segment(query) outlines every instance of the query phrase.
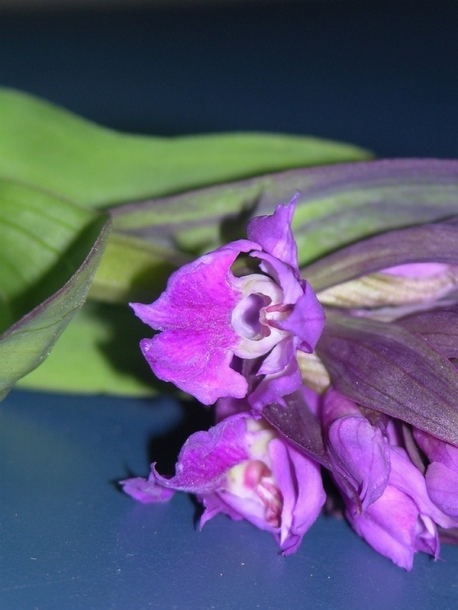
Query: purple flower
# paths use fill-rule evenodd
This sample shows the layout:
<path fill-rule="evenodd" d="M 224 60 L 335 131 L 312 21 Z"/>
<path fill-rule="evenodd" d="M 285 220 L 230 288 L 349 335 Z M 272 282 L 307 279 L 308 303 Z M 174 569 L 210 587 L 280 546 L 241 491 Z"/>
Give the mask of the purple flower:
<path fill-rule="evenodd" d="M 388 482 L 390 471 L 390 454 L 388 440 L 383 433 L 381 423 L 384 419 L 378 414 L 372 413 L 379 421 L 374 425 L 364 416 L 356 404 L 331 389 L 323 397 L 320 416 L 323 427 L 326 448 L 334 475 L 358 508 L 362 513 L 383 494 Z"/>
<path fill-rule="evenodd" d="M 440 440 L 429 434 L 420 430 L 414 430 L 414 437 L 420 447 L 430 461 L 425 474 L 426 484 L 429 496 L 434 503 L 445 513 L 455 520 L 455 527 L 458 526 L 458 448 L 445 442 Z"/>
<path fill-rule="evenodd" d="M 376 551 L 389 558 L 397 565 L 408 570 L 412 568 L 414 554 L 419 551 L 427 553 L 437 559 L 439 555 L 439 540 L 436 524 L 447 528 L 453 525 L 452 520 L 439 509 L 431 500 L 427 491 L 424 476 L 413 464 L 404 450 L 400 447 L 390 446 L 390 459 L 391 467 L 388 482 L 381 496 L 362 513 L 348 496 L 344 496 L 346 504 L 346 515 L 355 531 L 369 543 Z"/>
<path fill-rule="evenodd" d="M 250 389 L 247 379 L 240 372 L 240 361 L 261 359 L 255 371 L 257 378 L 256 389 L 250 397 L 250 404 L 258 409 L 268 403 L 296 390 L 302 382 L 296 359 L 296 350 L 311 353 L 314 349 L 324 326 L 324 312 L 309 284 L 300 278 L 297 256 L 297 248 L 291 231 L 291 222 L 295 207 L 294 199 L 289 206 L 278 206 L 273 215 L 255 218 L 249 224 L 247 229 L 248 239 L 233 242 L 205 255 L 175 272 L 170 278 L 165 292 L 153 303 L 148 305 L 132 304 L 135 314 L 156 330 L 162 331 L 151 339 L 144 339 L 141 343 L 142 352 L 156 375 L 163 380 L 170 381 L 205 404 L 211 404 L 221 397 L 244 398 Z M 230 268 L 241 253 L 259 260 L 259 272 L 236 278 Z"/>
<path fill-rule="evenodd" d="M 122 481 L 126 493 L 143 502 L 158 502 L 167 500 L 174 491 L 183 491 L 195 494 L 205 507 L 201 522 L 201 527 L 218 513 L 224 513 L 236 520 L 245 518 L 259 528 L 272 532 L 285 555 L 297 550 L 303 536 L 316 519 L 325 500 L 319 466 L 287 443 L 263 419 L 255 420 L 243 413 L 228 417 L 206 432 L 198 432 L 190 436 L 181 451 L 177 463 L 175 476 L 167 478 L 157 473 L 153 463 L 148 480 L 137 478 Z"/>

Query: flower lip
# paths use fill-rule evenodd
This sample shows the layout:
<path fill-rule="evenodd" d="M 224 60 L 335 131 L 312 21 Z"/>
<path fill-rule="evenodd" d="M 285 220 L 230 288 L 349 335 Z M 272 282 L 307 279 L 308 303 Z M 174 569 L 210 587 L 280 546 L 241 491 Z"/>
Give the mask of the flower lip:
<path fill-rule="evenodd" d="M 264 308 L 270 301 L 269 297 L 259 294 L 254 293 L 247 296 L 240 301 L 233 310 L 231 323 L 235 331 L 242 337 L 255 341 L 262 339 L 270 334 L 266 324 L 261 319 Z"/>

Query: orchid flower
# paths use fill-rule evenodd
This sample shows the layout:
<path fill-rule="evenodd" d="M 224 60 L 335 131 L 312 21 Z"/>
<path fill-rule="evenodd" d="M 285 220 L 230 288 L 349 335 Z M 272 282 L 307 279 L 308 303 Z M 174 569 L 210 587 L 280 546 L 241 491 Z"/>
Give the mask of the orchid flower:
<path fill-rule="evenodd" d="M 363 414 L 356 404 L 330 389 L 323 398 L 320 416 L 324 435 L 326 448 L 330 461 L 332 471 L 339 484 L 359 508 L 362 513 L 383 494 L 388 483 L 391 467 L 388 440 L 384 433 L 383 418 L 375 412 L 371 413 L 378 419 L 372 424 Z"/>
<path fill-rule="evenodd" d="M 398 443 L 402 436 L 399 431 L 399 422 L 393 421 L 388 423 L 375 412 L 367 414 L 374 419 L 373 425 L 363 414 L 357 405 L 330 389 L 324 397 L 321 414 L 331 468 L 335 480 L 342 492 L 346 508 L 346 515 L 353 528 L 376 550 L 407 570 L 411 569 L 415 552 L 422 551 L 432 555 L 437 559 L 439 555 L 439 541 L 437 525 L 447 528 L 455 526 L 458 522 L 448 515 L 430 496 L 424 476 L 414 465 L 406 451 Z"/>
<path fill-rule="evenodd" d="M 216 425 L 207 432 L 192 434 L 180 453 L 173 478 L 159 475 L 152 464 L 150 477 L 122 481 L 126 492 L 142 502 L 166 502 L 176 490 L 194 493 L 205 506 L 201 525 L 221 511 L 234 519 L 243 518 L 274 534 L 284 554 L 293 553 L 325 502 L 319 467 L 329 470 L 343 496 L 349 523 L 372 547 L 409 571 L 418 550 L 439 558 L 438 528 L 457 527 L 458 453 L 458 374 L 454 360 L 458 358 L 458 223 L 451 221 L 393 230 L 355 242 L 310 263 L 299 272 L 297 247 L 291 230 L 296 198 L 287 206 L 278 206 L 273 214 L 252 219 L 247 228 L 247 239 L 230 243 L 199 258 L 173 274 L 164 293 L 151 305 L 131 304 L 136 314 L 159 333 L 141 342 L 142 351 L 157 377 L 175 384 L 207 405 L 216 403 Z M 420 448 L 430 461 L 425 471 Z"/>
<path fill-rule="evenodd" d="M 143 503 L 167 501 L 176 490 L 195 494 L 205 507 L 201 520 L 201 527 L 218 513 L 223 513 L 236 520 L 244 518 L 259 528 L 271 532 L 286 555 L 296 551 L 305 533 L 316 519 L 325 501 L 325 497 L 318 464 L 291 446 L 262 419 L 255 420 L 246 413 L 240 413 L 226 418 L 208 431 L 193 433 L 184 445 L 178 458 L 175 477 L 167 478 L 157 473 L 153 463 L 148 480 L 140 478 L 129 479 L 121 482 L 125 492 Z"/>
<path fill-rule="evenodd" d="M 420 430 L 414 430 L 414 438 L 430 462 L 426 470 L 425 476 L 428 493 L 432 501 L 445 513 L 456 520 L 455 526 L 458 526 L 458 447 L 449 444 L 439 440 L 433 436 Z"/>
<path fill-rule="evenodd" d="M 141 342 L 142 352 L 156 375 L 161 379 L 170 381 L 208 406 L 221 397 L 244 398 L 249 391 L 249 381 L 240 371 L 242 361 L 256 361 L 256 386 L 250 394 L 250 404 L 257 409 L 296 390 L 302 382 L 296 358 L 296 350 L 312 353 L 324 326 L 324 311 L 310 285 L 300 278 L 296 247 L 291 228 L 295 205 L 294 199 L 288 206 L 278 206 L 273 215 L 254 218 L 247 226 L 248 239 L 235 241 L 203 256 L 172 274 L 165 291 L 156 302 L 147 305 L 132 303 L 136 315 L 160 333 Z M 258 271 L 237 277 L 231 270 L 239 254 L 258 261 Z"/>
<path fill-rule="evenodd" d="M 402 448 L 390 446 L 390 459 L 391 467 L 388 483 L 382 495 L 362 513 L 351 499 L 344 494 L 346 505 L 346 515 L 355 531 L 369 543 L 378 552 L 392 560 L 395 564 L 408 570 L 412 568 L 414 554 L 419 551 L 432 555 L 436 560 L 439 556 L 439 539 L 436 524 L 446 528 L 454 527 L 454 521 L 432 502 L 428 494 L 424 477 L 412 463 L 407 454 Z"/>

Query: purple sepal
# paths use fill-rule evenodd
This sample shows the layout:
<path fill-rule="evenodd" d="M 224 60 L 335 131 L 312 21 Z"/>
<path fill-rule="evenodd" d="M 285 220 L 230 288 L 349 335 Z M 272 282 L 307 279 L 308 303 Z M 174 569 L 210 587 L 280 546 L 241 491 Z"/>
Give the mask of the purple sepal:
<path fill-rule="evenodd" d="M 248 239 L 261 245 L 262 249 L 266 252 L 294 269 L 298 269 L 298 261 L 297 246 L 292 232 L 291 225 L 295 210 L 296 204 L 299 194 L 297 194 L 287 206 L 282 205 L 278 205 L 272 215 L 255 217 L 249 223 L 247 227 L 247 235 Z"/>
<path fill-rule="evenodd" d="M 382 495 L 387 485 L 390 473 L 390 451 L 387 439 L 380 428 L 371 424 L 363 415 L 356 404 L 331 389 L 323 398 L 321 416 L 326 442 L 326 447 L 334 474 L 339 480 L 340 485 L 345 488 L 359 510 L 363 512 Z"/>

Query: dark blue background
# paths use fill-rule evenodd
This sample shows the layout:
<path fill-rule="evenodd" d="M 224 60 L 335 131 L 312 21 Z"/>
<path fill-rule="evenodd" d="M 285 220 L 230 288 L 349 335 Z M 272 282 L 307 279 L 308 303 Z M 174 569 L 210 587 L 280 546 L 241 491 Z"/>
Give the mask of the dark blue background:
<path fill-rule="evenodd" d="M 0 14 L 0 83 L 33 92 L 107 126 L 137 132 L 167 135 L 225 130 L 259 130 L 305 134 L 351 141 L 375 150 L 380 156 L 458 156 L 458 2 L 326 2 L 322 2 L 106 12 Z M 176 496 L 169 505 L 141 506 L 119 492 L 113 482 L 130 474 L 146 475 L 153 454 L 163 466 L 170 463 L 191 417 L 178 403 L 165 399 L 151 401 L 14 392 L 0 405 L 1 501 L 0 607 L 10 610 L 188 608 L 209 609 L 378 608 L 451 610 L 458 606 L 458 548 L 444 545 L 440 563 L 420 555 L 409 575 L 372 551 L 342 520 L 319 518 L 296 555 L 282 559 L 271 536 L 243 523 L 235 523 L 223 517 L 212 520 L 200 534 L 193 525 L 195 507 L 188 496 Z"/>
<path fill-rule="evenodd" d="M 351 141 L 375 150 L 379 156 L 458 156 L 458 2 L 409 0 L 352 2 L 324 0 L 307 2 L 211 6 L 165 10 L 63 13 L 57 14 L 4 15 L 0 19 L 0 83 L 33 92 L 110 127 L 164 135 L 226 130 L 259 130 L 291 132 Z"/>

